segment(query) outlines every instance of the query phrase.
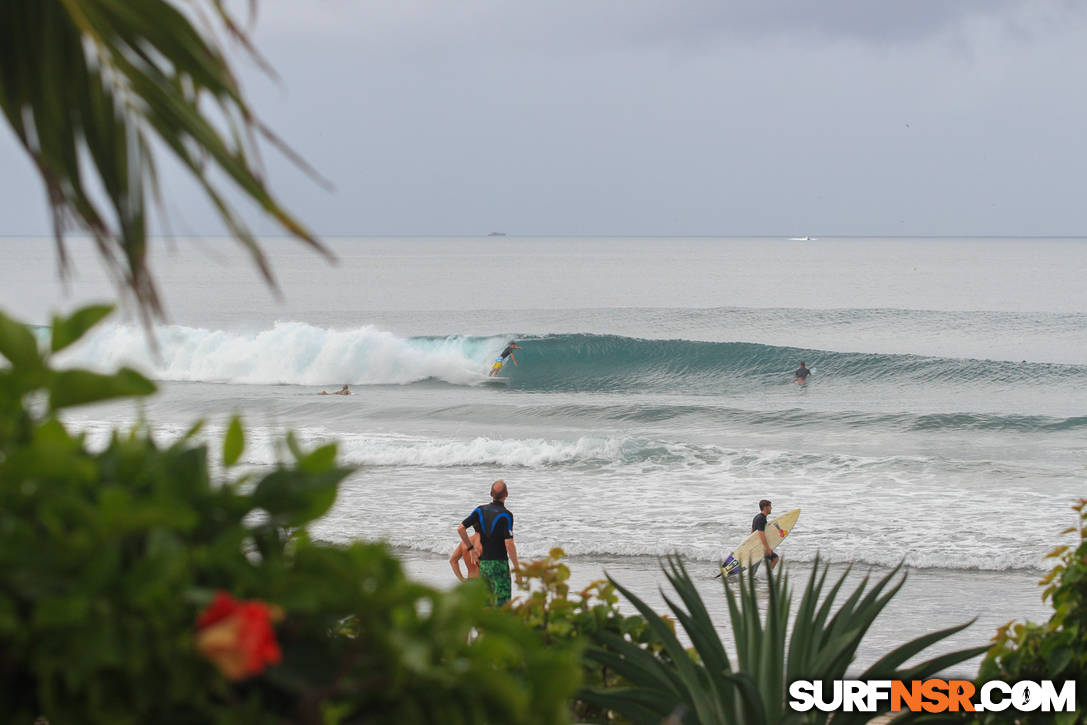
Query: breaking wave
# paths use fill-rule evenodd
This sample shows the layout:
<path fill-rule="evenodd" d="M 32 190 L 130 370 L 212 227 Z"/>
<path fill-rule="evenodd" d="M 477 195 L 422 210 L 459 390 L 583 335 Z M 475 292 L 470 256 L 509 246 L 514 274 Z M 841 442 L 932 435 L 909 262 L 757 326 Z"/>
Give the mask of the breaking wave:
<path fill-rule="evenodd" d="M 815 371 L 816 381 L 971 385 L 1086 384 L 1087 366 L 816 350 L 751 343 L 645 339 L 599 334 L 559 334 L 517 338 L 524 349 L 517 354 L 520 364 L 502 369 L 514 389 L 537 391 L 590 391 L 661 390 L 712 394 L 781 384 L 802 359 Z M 150 352 L 142 330 L 124 326 L 104 327 L 76 350 L 78 362 L 107 370 L 122 364 L 136 365 L 161 380 L 262 384 L 321 385 L 348 383 L 356 385 L 399 385 L 435 381 L 458 385 L 482 384 L 491 362 L 512 336 L 471 337 L 462 335 L 405 337 L 367 325 L 349 329 L 328 329 L 297 322 L 278 322 L 272 329 L 252 332 L 227 331 L 168 325 L 154 330 L 159 353 Z"/>

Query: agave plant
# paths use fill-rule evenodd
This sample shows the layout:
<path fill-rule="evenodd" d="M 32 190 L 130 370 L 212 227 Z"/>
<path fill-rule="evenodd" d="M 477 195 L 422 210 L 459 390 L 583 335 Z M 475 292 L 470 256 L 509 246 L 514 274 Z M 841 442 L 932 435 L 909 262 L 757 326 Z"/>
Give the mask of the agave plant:
<path fill-rule="evenodd" d="M 617 589 L 644 615 L 664 646 L 660 657 L 612 633 L 599 632 L 596 645 L 585 653 L 634 685 L 621 688 L 584 690 L 579 696 L 637 723 L 753 724 L 757 723 L 826 722 L 830 714 L 812 710 L 803 714 L 789 709 L 786 702 L 788 683 L 800 679 L 827 682 L 845 678 L 859 646 L 874 620 L 900 589 L 907 578 L 900 565 L 870 586 L 868 575 L 836 609 L 834 603 L 848 575 L 848 568 L 823 596 L 829 568 L 817 559 L 790 628 L 791 592 L 786 573 L 776 574 L 767 567 L 768 598 L 764 617 L 760 611 L 754 570 L 736 584 L 724 582 L 735 645 L 735 660 L 731 660 L 682 561 L 670 555 L 661 565 L 680 602 L 666 595 L 665 602 L 690 639 L 694 651 L 686 650 L 674 633 L 646 603 L 613 580 Z M 970 622 L 923 635 L 897 647 L 855 677 L 861 679 L 923 679 L 985 652 L 985 646 L 950 652 L 911 666 L 903 665 L 921 651 L 969 626 Z M 834 724 L 860 722 L 875 717 L 876 713 L 836 712 Z"/>

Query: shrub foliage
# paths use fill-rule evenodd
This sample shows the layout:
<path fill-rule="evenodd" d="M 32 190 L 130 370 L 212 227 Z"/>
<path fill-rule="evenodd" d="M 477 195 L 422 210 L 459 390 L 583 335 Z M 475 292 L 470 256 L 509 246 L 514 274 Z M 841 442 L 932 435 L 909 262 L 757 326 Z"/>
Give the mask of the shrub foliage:
<path fill-rule="evenodd" d="M 1023 680 L 1076 680 L 1077 694 L 1081 701 L 1087 691 L 1087 499 L 1080 499 L 1074 507 L 1078 519 L 1077 524 L 1061 533 L 1079 535 L 1077 544 L 1059 545 L 1046 556 L 1057 560 L 1055 566 L 1039 583 L 1045 587 L 1042 597 L 1053 605 L 1054 613 L 1046 623 L 1009 623 L 999 628 L 979 671 L 979 681 L 998 680 L 1012 682 Z M 1077 713 L 1061 713 L 1055 719 L 1060 723 L 1087 722 L 1082 704 Z M 1023 723 L 1054 721 L 1054 716 L 1042 713 L 1016 713 Z M 999 717 L 990 715 L 987 720 L 996 721 Z"/>
<path fill-rule="evenodd" d="M 507 607 L 523 622 L 539 632 L 546 644 L 576 647 L 578 651 L 604 634 L 643 647 L 649 652 L 660 654 L 664 645 L 649 622 L 651 618 L 669 631 L 675 627 L 671 620 L 651 613 L 645 617 L 643 613 L 625 614 L 619 610 L 619 599 L 615 584 L 607 580 L 595 580 L 580 590 L 571 593 L 569 582 L 570 570 L 562 560 L 566 556 L 561 548 L 553 548 L 546 558 L 522 564 L 518 573 L 517 586 L 521 593 Z M 582 682 L 588 686 L 603 688 L 624 686 L 629 683 L 607 664 L 589 656 L 582 656 Z M 602 721 L 615 715 L 608 710 L 588 700 L 576 699 L 571 704 L 572 713 L 578 721 Z"/>

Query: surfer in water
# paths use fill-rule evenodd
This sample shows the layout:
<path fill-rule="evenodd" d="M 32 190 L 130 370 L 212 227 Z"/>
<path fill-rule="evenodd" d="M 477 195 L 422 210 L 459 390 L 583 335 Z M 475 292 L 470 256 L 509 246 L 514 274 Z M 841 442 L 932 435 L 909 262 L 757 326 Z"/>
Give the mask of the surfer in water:
<path fill-rule="evenodd" d="M 348 384 L 344 384 L 342 388 L 338 391 L 331 393 L 331 395 L 348 395 L 352 394 L 349 388 Z M 320 395 L 330 395 L 327 391 L 322 390 Z"/>
<path fill-rule="evenodd" d="M 513 342 L 509 344 L 495 361 L 489 373 L 489 377 L 493 377 L 497 376 L 504 363 L 506 358 L 509 357 L 517 367 L 517 362 L 512 350 L 522 349 Z"/>
<path fill-rule="evenodd" d="M 767 524 L 767 518 L 771 512 L 772 508 L 771 501 L 764 499 L 759 502 L 760 512 L 754 517 L 751 532 L 759 532 L 759 538 L 763 548 L 764 554 L 764 558 L 767 559 L 771 568 L 775 567 L 778 562 L 780 557 L 772 549 L 766 538 L 765 531 Z"/>
<path fill-rule="evenodd" d="M 808 378 L 811 374 L 811 372 L 806 366 L 806 362 L 800 361 L 800 367 L 794 372 L 794 384 L 802 385 L 806 384 Z"/>

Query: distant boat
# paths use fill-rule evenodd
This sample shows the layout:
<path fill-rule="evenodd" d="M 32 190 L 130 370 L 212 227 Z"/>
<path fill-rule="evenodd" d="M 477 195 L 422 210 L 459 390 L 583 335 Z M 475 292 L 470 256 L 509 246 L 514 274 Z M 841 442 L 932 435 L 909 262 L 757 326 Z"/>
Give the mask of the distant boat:
<path fill-rule="evenodd" d="M 788 239 L 791 241 L 810 241 L 813 239 L 809 236 L 804 236 L 802 237 L 794 237 Z"/>
<path fill-rule="evenodd" d="M 491 237 L 502 237 L 506 236 L 506 233 L 502 232 L 491 232 L 486 236 Z"/>

